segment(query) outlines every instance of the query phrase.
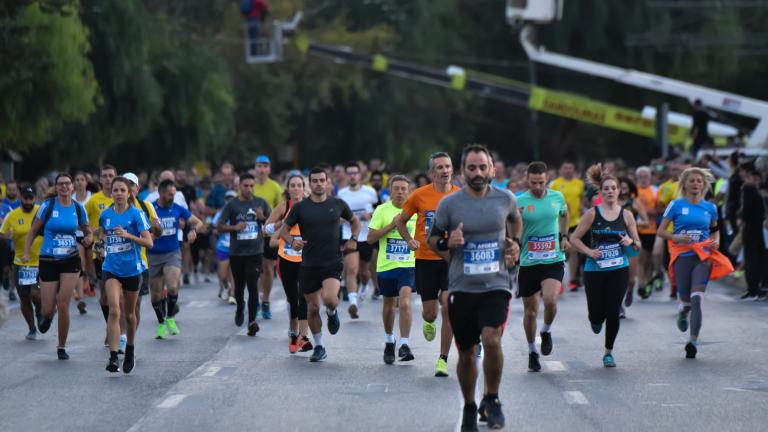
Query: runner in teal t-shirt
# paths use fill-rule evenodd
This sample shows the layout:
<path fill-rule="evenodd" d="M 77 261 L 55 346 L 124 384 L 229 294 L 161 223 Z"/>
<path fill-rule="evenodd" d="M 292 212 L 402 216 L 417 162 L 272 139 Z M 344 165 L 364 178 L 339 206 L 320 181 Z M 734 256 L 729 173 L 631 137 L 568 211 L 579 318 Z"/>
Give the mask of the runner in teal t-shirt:
<path fill-rule="evenodd" d="M 542 162 L 533 162 L 527 167 L 526 180 L 530 189 L 518 197 L 517 202 L 522 221 L 522 229 L 515 233 L 515 240 L 519 242 L 521 247 L 520 266 L 518 273 L 518 294 L 523 298 L 524 312 L 523 324 L 529 349 L 529 371 L 535 372 L 541 369 L 535 342 L 537 327 L 537 318 L 542 298 L 544 303 L 544 324 L 541 330 L 541 353 L 546 356 L 552 352 L 552 339 L 550 329 L 557 312 L 557 299 L 562 290 L 565 255 L 570 246 L 567 235 L 569 224 L 567 204 L 561 192 L 547 188 L 547 166 Z"/>
<path fill-rule="evenodd" d="M 521 266 L 529 266 L 539 264 L 548 264 L 565 261 L 565 253 L 560 249 L 559 228 L 558 223 L 559 217 L 567 211 L 566 203 L 562 193 L 548 188 L 542 198 L 535 198 L 530 190 L 518 197 L 518 206 L 522 214 L 524 230 L 521 240 Z"/>

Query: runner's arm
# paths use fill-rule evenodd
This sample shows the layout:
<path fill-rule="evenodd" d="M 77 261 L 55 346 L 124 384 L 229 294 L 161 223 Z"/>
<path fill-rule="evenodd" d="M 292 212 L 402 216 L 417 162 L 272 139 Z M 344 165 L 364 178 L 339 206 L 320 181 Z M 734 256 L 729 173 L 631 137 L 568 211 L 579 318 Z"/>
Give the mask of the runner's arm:
<path fill-rule="evenodd" d="M 413 215 L 411 214 L 407 214 L 407 210 L 403 210 L 394 220 L 397 229 L 402 238 L 407 242 L 410 242 L 414 240 L 408 231 L 407 227 L 407 223 Z"/>
<path fill-rule="evenodd" d="M 438 248 L 438 240 L 446 238 L 446 233 L 435 226 L 432 226 L 429 239 L 427 241 L 428 246 L 437 254 L 447 262 L 451 261 L 450 260 L 450 253 L 448 249 L 442 250 Z"/>
<path fill-rule="evenodd" d="M 571 245 L 579 252 L 590 257 L 592 250 L 584 244 L 582 239 L 591 226 L 594 220 L 595 211 L 593 207 L 586 212 L 581 218 L 579 223 L 570 237 Z"/>

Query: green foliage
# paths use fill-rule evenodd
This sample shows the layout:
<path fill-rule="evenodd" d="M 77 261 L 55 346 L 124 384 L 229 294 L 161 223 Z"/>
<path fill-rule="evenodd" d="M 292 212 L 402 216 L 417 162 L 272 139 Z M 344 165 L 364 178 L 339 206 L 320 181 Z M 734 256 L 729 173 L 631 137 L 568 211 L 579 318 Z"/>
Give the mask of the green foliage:
<path fill-rule="evenodd" d="M 27 2 L 26 6 L 17 2 L 14 7 L 3 9 L 2 21 L 3 26 L 0 63 L 4 64 L 0 76 L 0 147 L 18 150 L 32 149 L 42 145 L 55 136 L 66 122 L 84 122 L 95 109 L 98 98 L 98 84 L 94 77 L 93 68 L 87 57 L 89 48 L 88 31 L 83 25 L 77 13 L 78 1 L 65 2 Z"/>

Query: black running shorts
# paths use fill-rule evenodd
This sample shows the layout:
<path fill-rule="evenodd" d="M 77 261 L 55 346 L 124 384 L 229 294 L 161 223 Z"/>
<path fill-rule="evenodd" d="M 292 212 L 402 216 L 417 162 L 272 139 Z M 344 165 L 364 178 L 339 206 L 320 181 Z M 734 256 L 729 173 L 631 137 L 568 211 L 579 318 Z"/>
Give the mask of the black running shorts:
<path fill-rule="evenodd" d="M 521 297 L 529 297 L 539 292 L 542 288 L 541 283 L 547 279 L 553 279 L 562 282 L 564 275 L 564 262 L 557 262 L 549 264 L 541 264 L 529 266 L 520 266 L 518 273 L 518 281 L 519 293 Z"/>
<path fill-rule="evenodd" d="M 483 327 L 499 328 L 504 326 L 507 320 L 511 293 L 505 290 L 495 290 L 488 292 L 479 293 L 449 292 L 448 310 L 449 318 L 457 346 L 461 350 L 468 350 L 480 342 Z"/>

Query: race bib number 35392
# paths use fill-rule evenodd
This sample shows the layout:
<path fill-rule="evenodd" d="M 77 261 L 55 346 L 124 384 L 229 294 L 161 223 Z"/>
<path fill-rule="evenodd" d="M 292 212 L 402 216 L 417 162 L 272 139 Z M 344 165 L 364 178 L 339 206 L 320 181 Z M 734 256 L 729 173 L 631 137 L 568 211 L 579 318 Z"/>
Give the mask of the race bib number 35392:
<path fill-rule="evenodd" d="M 528 254 L 527 258 L 530 260 L 547 260 L 557 258 L 557 251 L 556 249 L 555 234 L 547 236 L 530 236 L 527 243 L 528 249 Z"/>

